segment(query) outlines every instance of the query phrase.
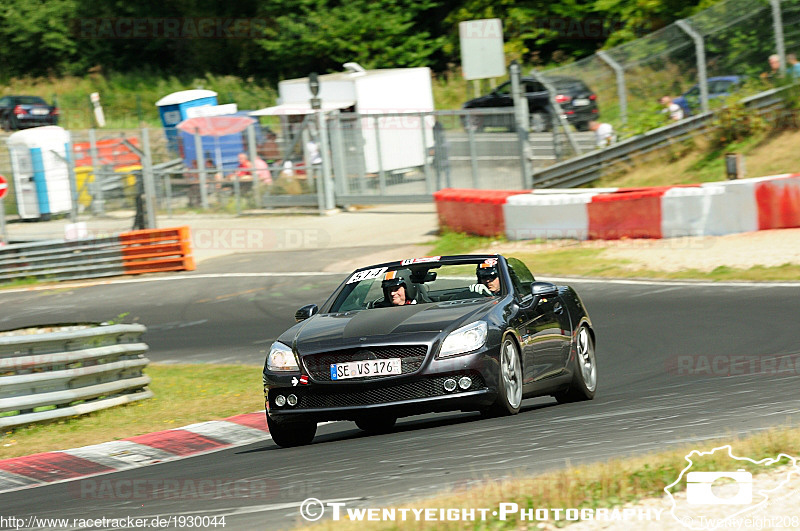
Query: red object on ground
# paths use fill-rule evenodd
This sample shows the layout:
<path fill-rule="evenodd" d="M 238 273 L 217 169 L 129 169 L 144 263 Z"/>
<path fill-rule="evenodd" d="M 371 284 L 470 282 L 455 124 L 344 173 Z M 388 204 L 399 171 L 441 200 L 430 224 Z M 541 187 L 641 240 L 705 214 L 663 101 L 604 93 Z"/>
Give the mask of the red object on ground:
<path fill-rule="evenodd" d="M 219 448 L 229 444 L 188 431 L 179 429 L 158 432 L 130 438 L 126 440 L 162 450 L 180 456 L 190 455 Z"/>
<path fill-rule="evenodd" d="M 755 196 L 758 207 L 758 220 L 759 230 L 790 228 L 800 227 L 800 174 L 795 174 L 790 176 L 775 180 L 756 183 L 755 188 Z"/>
<path fill-rule="evenodd" d="M 48 452 L 16 458 L 8 459 L 0 461 L 0 469 L 30 478 L 45 482 L 50 482 L 74 478 L 99 473 L 113 472 L 114 469 L 95 462 L 61 452 Z"/>
<path fill-rule="evenodd" d="M 99 164 L 104 165 L 110 165 L 115 169 L 121 167 L 140 164 L 140 157 L 134 152 L 120 139 L 104 139 L 96 142 L 97 154 Z M 89 142 L 73 143 L 73 150 L 76 167 L 87 166 L 93 166 Z M 138 138 L 134 137 L 125 139 L 132 145 L 138 148 L 139 144 Z"/>
<path fill-rule="evenodd" d="M 505 233 L 505 226 L 503 206 L 509 196 L 522 194 L 526 191 L 514 190 L 444 189 L 434 193 L 440 227 L 456 231 L 485 236 L 496 236 Z"/>

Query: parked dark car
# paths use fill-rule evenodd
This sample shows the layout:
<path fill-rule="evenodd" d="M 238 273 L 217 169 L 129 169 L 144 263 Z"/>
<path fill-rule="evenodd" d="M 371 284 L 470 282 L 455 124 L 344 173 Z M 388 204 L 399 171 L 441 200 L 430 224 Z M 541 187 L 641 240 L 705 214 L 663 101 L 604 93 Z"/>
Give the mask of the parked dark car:
<path fill-rule="evenodd" d="M 0 120 L 3 130 L 10 131 L 31 127 L 50 125 L 57 125 L 59 113 L 57 108 L 49 104 L 42 98 L 35 96 L 5 96 L 0 99 Z"/>
<path fill-rule="evenodd" d="M 711 77 L 707 79 L 709 100 L 728 96 L 737 89 L 743 80 L 740 76 L 734 75 L 725 76 Z M 700 107 L 700 89 L 699 84 L 695 84 L 694 86 L 680 96 L 674 99 L 673 102 L 679 105 L 683 110 L 686 117 L 696 112 Z"/>
<path fill-rule="evenodd" d="M 364 431 L 378 433 L 392 430 L 398 417 L 441 411 L 479 411 L 486 415 L 512 415 L 519 412 L 523 398 L 551 395 L 560 403 L 593 399 L 596 388 L 595 333 L 585 307 L 572 287 L 537 281 L 520 260 L 499 255 L 457 255 L 406 259 L 361 268 L 348 275 L 322 306 L 310 305 L 300 308 L 294 316 L 298 322 L 274 341 L 262 369 L 268 426 L 273 442 L 283 447 L 307 444 L 314 438 L 318 421 L 351 420 Z"/>
<path fill-rule="evenodd" d="M 556 76 L 547 79 L 556 91 L 555 99 L 569 123 L 573 125 L 580 131 L 588 130 L 589 121 L 597 118 L 599 112 L 595 94 L 583 81 L 573 78 Z M 522 88 L 528 101 L 531 131 L 542 132 L 551 129 L 553 121 L 548 93 L 543 84 L 532 78 L 523 77 L 521 80 Z M 513 108 L 511 81 L 504 83 L 488 94 L 468 101 L 463 105 L 463 109 Z M 512 130 L 516 128 L 513 114 L 487 114 L 485 115 L 472 115 L 467 118 L 466 125 L 480 131 L 487 127 L 500 127 Z"/>

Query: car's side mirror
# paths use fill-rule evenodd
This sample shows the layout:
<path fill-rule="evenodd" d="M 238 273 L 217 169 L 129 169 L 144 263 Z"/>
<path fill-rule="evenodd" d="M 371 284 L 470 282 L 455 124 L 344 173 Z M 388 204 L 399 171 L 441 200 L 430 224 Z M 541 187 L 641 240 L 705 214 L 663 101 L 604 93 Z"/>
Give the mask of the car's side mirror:
<path fill-rule="evenodd" d="M 535 281 L 531 285 L 531 294 L 533 297 L 534 303 L 537 304 L 544 298 L 556 296 L 558 293 L 558 288 L 555 284 L 548 282 Z"/>
<path fill-rule="evenodd" d="M 315 304 L 311 304 L 302 307 L 297 310 L 295 314 L 295 320 L 298 322 L 305 320 L 309 318 L 318 312 L 318 306 Z"/>

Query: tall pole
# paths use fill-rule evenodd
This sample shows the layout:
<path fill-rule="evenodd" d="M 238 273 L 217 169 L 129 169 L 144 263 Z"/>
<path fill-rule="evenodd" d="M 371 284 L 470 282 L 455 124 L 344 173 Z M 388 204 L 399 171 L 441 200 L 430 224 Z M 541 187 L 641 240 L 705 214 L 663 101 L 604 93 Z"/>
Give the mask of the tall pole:
<path fill-rule="evenodd" d="M 773 24 L 776 44 L 776 51 L 779 58 L 780 70 L 781 74 L 785 74 L 786 72 L 785 47 L 780 0 L 770 0 L 772 11 Z"/>
<path fill-rule="evenodd" d="M 518 62 L 515 60 L 511 62 L 509 69 L 512 88 L 512 98 L 514 103 L 516 128 L 518 139 L 522 184 L 523 189 L 529 189 L 533 187 L 532 179 L 531 164 L 528 156 L 529 148 L 528 140 L 529 118 L 528 102 L 522 91 L 520 79 L 520 67 Z"/>
<path fill-rule="evenodd" d="M 621 124 L 627 124 L 627 101 L 624 71 L 623 67 L 613 59 L 604 51 L 598 51 L 597 53 L 598 57 L 612 68 L 615 72 L 619 105 L 620 107 L 620 120 Z"/>
<path fill-rule="evenodd" d="M 695 44 L 697 68 L 698 68 L 698 83 L 700 88 L 701 102 L 701 108 L 703 113 L 709 113 L 708 90 L 705 53 L 703 37 L 697 32 L 684 20 L 678 20 L 674 23 L 688 35 L 692 38 Z"/>

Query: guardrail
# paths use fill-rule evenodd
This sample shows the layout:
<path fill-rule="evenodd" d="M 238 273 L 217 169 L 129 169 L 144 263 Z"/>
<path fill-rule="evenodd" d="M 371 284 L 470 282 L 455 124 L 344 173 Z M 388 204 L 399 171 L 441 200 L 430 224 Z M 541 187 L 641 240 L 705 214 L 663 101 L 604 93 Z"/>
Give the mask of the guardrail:
<path fill-rule="evenodd" d="M 147 387 L 151 378 L 141 372 L 150 361 L 144 356 L 149 347 L 140 340 L 146 329 L 143 325 L 134 324 L 105 326 L 67 327 L 72 329 L 36 334 L 8 335 L 0 334 L 0 429 L 83 414 L 152 397 L 153 393 Z"/>
<path fill-rule="evenodd" d="M 195 269 L 191 248 L 191 238 L 189 226 L 174 228 L 131 231 L 108 237 L 71 240 L 59 240 L 11 245 L 0 247 L 0 283 L 27 278 L 50 280 L 71 280 L 122 275 Z"/>
<path fill-rule="evenodd" d="M 603 169 L 616 163 L 626 160 L 631 156 L 649 151 L 668 143 L 676 142 L 709 126 L 714 116 L 713 111 L 685 119 L 680 121 L 616 143 L 608 147 L 587 153 L 533 172 L 534 188 L 572 188 L 591 182 L 600 177 Z M 784 105 L 779 93 L 786 88 L 776 88 L 742 99 L 746 107 L 762 116 Z"/>

